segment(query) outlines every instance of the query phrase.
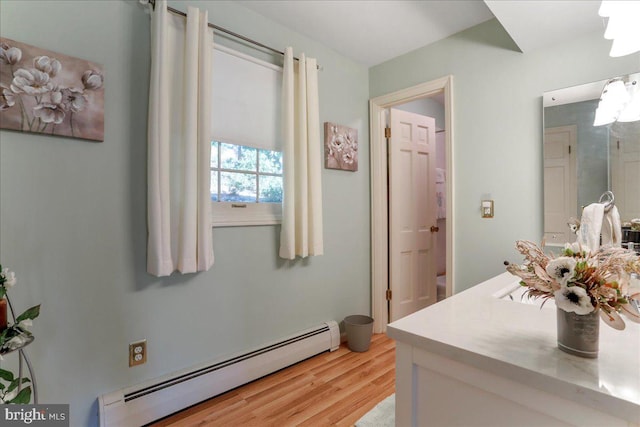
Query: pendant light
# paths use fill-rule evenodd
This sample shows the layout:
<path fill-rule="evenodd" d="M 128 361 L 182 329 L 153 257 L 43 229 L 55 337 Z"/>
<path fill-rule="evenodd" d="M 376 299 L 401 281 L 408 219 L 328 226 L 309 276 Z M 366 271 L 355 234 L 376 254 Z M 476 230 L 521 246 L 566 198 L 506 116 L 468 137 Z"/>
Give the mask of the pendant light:
<path fill-rule="evenodd" d="M 601 16 L 608 19 L 606 30 L 604 36 L 605 38 L 613 41 L 610 53 L 610 57 L 620 57 L 640 51 L 640 1 L 624 0 L 626 1 L 619 1 L 603 0 L 598 13 Z"/>
<path fill-rule="evenodd" d="M 598 106 L 595 113 L 594 126 L 606 125 L 616 121 L 625 122 L 631 122 L 640 120 L 640 73 L 636 73 L 625 77 L 619 77 L 608 81 L 603 89 Z"/>

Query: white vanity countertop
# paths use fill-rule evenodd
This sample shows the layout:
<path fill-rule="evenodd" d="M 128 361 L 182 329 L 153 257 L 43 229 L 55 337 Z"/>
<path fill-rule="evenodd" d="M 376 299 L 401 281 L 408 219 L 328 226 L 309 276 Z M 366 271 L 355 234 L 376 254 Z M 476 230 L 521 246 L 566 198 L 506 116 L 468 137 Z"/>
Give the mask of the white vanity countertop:
<path fill-rule="evenodd" d="M 615 330 L 601 322 L 598 359 L 587 359 L 567 354 L 557 349 L 556 334 L 556 308 L 551 300 L 543 307 L 499 298 L 494 296 L 511 285 L 516 289 L 519 279 L 509 273 L 504 273 L 485 282 L 388 325 L 387 334 L 393 339 L 530 386 L 600 410 L 635 423 L 640 423 L 640 324 L 626 320 L 626 329 L 622 331 Z"/>

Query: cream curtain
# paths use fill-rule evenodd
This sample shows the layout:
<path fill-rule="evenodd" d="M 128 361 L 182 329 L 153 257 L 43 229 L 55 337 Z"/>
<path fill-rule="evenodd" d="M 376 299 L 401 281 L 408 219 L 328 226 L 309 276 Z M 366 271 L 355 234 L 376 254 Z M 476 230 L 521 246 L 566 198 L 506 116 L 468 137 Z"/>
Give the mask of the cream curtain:
<path fill-rule="evenodd" d="M 279 256 L 286 259 L 293 259 L 297 256 L 323 255 L 323 243 L 320 134 L 319 118 L 317 64 L 315 59 L 306 57 L 302 54 L 298 63 L 294 65 L 292 48 L 288 47 L 285 51 L 283 73 L 282 103 L 283 107 L 283 155 L 284 159 L 283 184 L 283 212 Z"/>
<path fill-rule="evenodd" d="M 214 262 L 210 217 L 211 83 L 211 57 L 213 46 L 213 32 L 208 27 L 208 13 L 192 7 L 188 7 L 187 18 L 171 14 L 167 10 L 166 0 L 156 0 L 151 19 L 151 43 L 152 51 L 148 127 L 148 174 L 147 221 L 148 225 L 147 270 L 151 275 L 166 276 L 177 270 L 183 274 L 208 270 Z"/>

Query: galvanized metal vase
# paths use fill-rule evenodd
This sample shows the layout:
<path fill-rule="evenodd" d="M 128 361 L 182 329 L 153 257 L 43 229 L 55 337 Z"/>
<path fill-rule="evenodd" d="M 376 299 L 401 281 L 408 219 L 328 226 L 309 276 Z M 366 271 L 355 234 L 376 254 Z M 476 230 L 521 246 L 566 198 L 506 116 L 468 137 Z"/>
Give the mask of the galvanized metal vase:
<path fill-rule="evenodd" d="M 594 311 L 586 315 L 580 315 L 557 308 L 557 344 L 559 349 L 570 354 L 587 358 L 597 358 L 599 345 L 599 331 L 600 317 L 598 311 Z"/>

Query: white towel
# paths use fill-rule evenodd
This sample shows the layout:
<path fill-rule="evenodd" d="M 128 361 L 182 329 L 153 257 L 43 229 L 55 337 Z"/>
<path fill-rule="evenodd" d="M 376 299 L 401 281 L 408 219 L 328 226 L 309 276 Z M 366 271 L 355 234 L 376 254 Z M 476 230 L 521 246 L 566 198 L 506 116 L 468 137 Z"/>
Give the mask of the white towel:
<path fill-rule="evenodd" d="M 444 184 L 436 184 L 436 201 L 437 205 L 436 207 L 437 211 L 436 213 L 437 219 L 446 219 L 446 200 Z"/>
<path fill-rule="evenodd" d="M 621 247 L 621 241 L 622 237 L 620 216 L 617 208 L 614 204 L 608 212 L 605 212 L 603 222 L 601 233 L 602 233 L 602 246 L 606 245 L 616 247 Z"/>
<path fill-rule="evenodd" d="M 585 249 L 595 252 L 600 248 L 600 237 L 604 216 L 604 209 L 605 205 L 601 203 L 594 203 L 585 207 L 582 213 L 580 228 L 577 237 L 577 242 Z"/>
<path fill-rule="evenodd" d="M 446 177 L 446 173 L 445 169 L 440 168 L 436 168 L 436 179 L 435 183 L 436 197 L 436 207 L 437 211 L 436 213 L 437 219 L 446 219 L 446 198 L 445 196 L 446 192 L 445 183 Z"/>

